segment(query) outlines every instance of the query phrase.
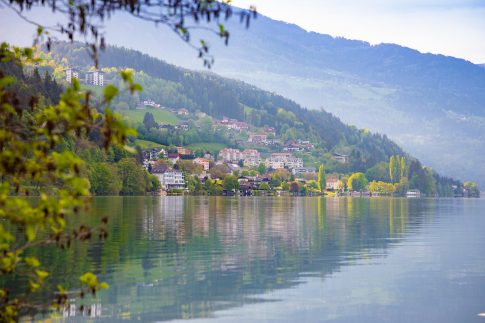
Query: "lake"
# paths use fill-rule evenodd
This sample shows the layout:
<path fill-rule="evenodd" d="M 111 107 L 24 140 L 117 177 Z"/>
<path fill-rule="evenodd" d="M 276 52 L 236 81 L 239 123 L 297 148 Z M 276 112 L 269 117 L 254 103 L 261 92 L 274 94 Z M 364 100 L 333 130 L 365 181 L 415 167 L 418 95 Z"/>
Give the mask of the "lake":
<path fill-rule="evenodd" d="M 103 243 L 79 244 L 65 252 L 43 249 L 42 256 L 49 259 L 50 283 L 67 282 L 70 287 L 76 286 L 80 274 L 90 269 L 111 286 L 79 312 L 81 300 L 72 297 L 72 307 L 59 315 L 67 320 L 132 321 L 157 321 L 191 319 L 195 321 L 246 322 L 262 321 L 355 322 L 485 322 L 480 313 L 485 313 L 485 199 L 322 198 L 318 197 L 289 198 L 259 197 L 240 198 L 220 197 L 104 197 L 94 199 L 91 214 L 110 216 L 108 240 Z M 81 220 L 93 224 L 99 220 L 87 215 Z"/>

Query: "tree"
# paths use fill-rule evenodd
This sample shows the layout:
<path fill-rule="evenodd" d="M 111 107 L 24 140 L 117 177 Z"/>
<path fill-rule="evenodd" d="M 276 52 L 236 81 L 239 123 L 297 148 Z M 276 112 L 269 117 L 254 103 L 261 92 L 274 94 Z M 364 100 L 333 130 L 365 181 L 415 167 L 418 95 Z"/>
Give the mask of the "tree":
<path fill-rule="evenodd" d="M 357 191 L 361 191 L 365 189 L 368 183 L 368 181 L 364 174 L 360 172 L 351 175 L 348 180 L 347 185 L 349 189 L 350 190 Z"/>
<path fill-rule="evenodd" d="M 260 163 L 258 166 L 257 170 L 260 175 L 262 175 L 266 174 L 267 169 L 266 168 L 265 164 L 264 163 Z"/>
<path fill-rule="evenodd" d="M 2 179 L 0 186 L 0 270 L 3 281 L 18 277 L 16 288 L 25 292 L 23 296 L 13 294 L 5 287 L 0 289 L 0 322 L 11 322 L 18 319 L 19 312 L 36 306 L 30 297 L 42 288 L 49 273 L 42 268 L 42 261 L 33 255 L 32 250 L 52 245 L 66 249 L 74 240 L 86 241 L 94 237 L 107 238 L 106 228 L 107 218 L 101 219 L 101 224 L 94 228 L 74 224 L 72 220 L 87 204 L 83 197 L 89 195 L 89 180 L 82 172 L 85 162 L 65 144 L 70 141 L 83 140 L 96 131 L 99 143 L 107 152 L 112 147 L 118 145 L 124 146 L 128 137 L 136 134 L 123 124 L 120 117 L 107 108 L 120 91 L 113 86 L 105 87 L 103 100 L 96 106 L 90 106 L 90 94 L 82 90 L 78 81 L 74 79 L 71 86 L 64 92 L 58 103 L 46 105 L 32 86 L 14 76 L 15 69 L 20 70 L 23 63 L 35 63 L 32 48 L 12 47 L 4 43 L 0 47 L 0 147 L 0 172 Z M 83 295 L 87 290 L 93 293 L 107 287 L 107 283 L 99 282 L 94 274 L 87 272 L 80 277 Z M 50 291 L 52 299 L 59 309 L 69 301 L 64 286 L 58 286 L 57 292 Z M 134 92 L 140 89 L 133 81 L 131 73 L 122 70 L 121 74 L 129 92 Z M 39 199 L 25 199 L 23 195 L 39 195 Z M 106 168 L 97 173 L 105 173 Z"/>
<path fill-rule="evenodd" d="M 289 191 L 294 194 L 295 193 L 299 193 L 300 189 L 299 183 L 295 181 L 291 182 L 289 187 Z"/>
<path fill-rule="evenodd" d="M 271 189 L 269 185 L 267 184 L 269 183 L 264 182 L 260 184 L 258 188 L 260 190 L 269 190 Z"/>
<path fill-rule="evenodd" d="M 108 151 L 112 147 L 125 147 L 128 137 L 137 133 L 126 127 L 119 116 L 113 113 L 109 107 L 120 91 L 114 85 L 108 85 L 104 88 L 102 100 L 93 105 L 90 92 L 81 90 L 79 82 L 75 79 L 57 104 L 58 97 L 51 101 L 43 101 L 41 96 L 22 93 L 13 84 L 17 81 L 10 71 L 4 72 L 5 63 L 18 66 L 27 63 L 35 64 L 39 61 L 33 59 L 33 48 L 11 47 L 3 42 L 0 48 L 0 155 L 0 172 L 2 179 L 0 186 L 0 269 L 3 280 L 15 276 L 21 278 L 18 288 L 27 291 L 27 295 L 22 299 L 9 293 L 8 289 L 0 287 L 0 321 L 11 322 L 17 320 L 20 310 L 34 307 L 29 296 L 41 288 L 48 274 L 42 267 L 41 261 L 33 256 L 27 256 L 32 248 L 54 245 L 65 248 L 74 240 L 86 241 L 95 235 L 103 239 L 108 235 L 105 228 L 107 219 L 103 218 L 99 227 L 89 228 L 83 225 L 66 231 L 71 218 L 82 210 L 87 203 L 83 196 L 89 195 L 89 180 L 81 174 L 84 161 L 62 145 L 68 138 L 85 139 L 86 135 L 98 134 L 100 144 Z M 122 3 L 113 0 L 99 1 L 58 2 L 20 0 L 3 3 L 37 27 L 36 45 L 45 36 L 47 50 L 51 48 L 50 28 L 64 35 L 73 42 L 78 34 L 86 39 L 91 56 L 98 67 L 98 50 L 105 47 L 102 21 L 116 12 L 127 12 L 137 18 L 170 26 L 186 43 L 191 41 L 190 33 L 185 23 L 190 16 L 195 22 L 206 21 L 227 44 L 229 33 L 219 21 L 236 13 L 249 26 L 250 19 L 255 16 L 255 10 L 245 10 L 233 9 L 226 1 L 200 0 L 163 1 L 156 4 L 134 0 Z M 146 184 L 147 174 L 141 175 L 132 167 L 137 161 L 122 159 L 119 164 L 119 170 L 123 177 L 122 192 L 139 190 L 142 182 Z M 64 15 L 64 19 L 47 28 L 24 17 L 22 13 L 38 6 L 46 7 Z M 93 273 L 88 272 L 79 277 L 83 287 L 80 298 L 88 291 L 94 295 L 99 290 L 108 287 L 106 283 L 100 282 Z M 133 74 L 124 70 L 119 72 L 128 92 L 132 94 L 141 90 L 141 86 L 133 82 Z M 66 306 L 68 299 L 66 290 L 59 284 L 57 293 L 51 295 L 57 309 Z M 197 49 L 206 66 L 210 67 L 213 62 L 207 43 L 201 40 Z M 35 202 L 21 198 L 16 195 L 30 195 L 34 189 L 41 196 Z M 44 92 L 54 96 L 55 89 L 49 85 Z M 26 239 L 15 239 L 18 233 L 24 234 Z"/>
<path fill-rule="evenodd" d="M 369 183 L 369 191 L 375 193 L 387 194 L 391 194 L 395 191 L 395 187 L 393 184 L 380 181 L 379 182 L 373 181 Z"/>
<path fill-rule="evenodd" d="M 204 188 L 207 192 L 211 194 L 215 193 L 216 188 L 215 185 L 214 181 L 210 179 L 206 179 L 205 183 L 204 184 Z"/>
<path fill-rule="evenodd" d="M 317 181 L 313 180 L 309 180 L 307 183 L 307 187 L 314 191 L 319 190 L 321 190 L 320 187 L 319 183 Z"/>
<path fill-rule="evenodd" d="M 121 183 L 117 175 L 117 171 L 116 167 L 107 163 L 94 163 L 91 168 L 88 176 L 91 186 L 91 192 L 96 195 L 118 195 L 121 189 Z"/>
<path fill-rule="evenodd" d="M 79 36 L 85 39 L 90 49 L 90 54 L 97 67 L 99 49 L 104 50 L 106 42 L 102 32 L 103 26 L 102 22 L 116 12 L 124 12 L 138 19 L 168 26 L 184 41 L 190 44 L 198 53 L 203 60 L 204 66 L 211 67 L 213 63 L 213 58 L 209 53 L 209 47 L 206 41 L 200 39 L 195 45 L 191 36 L 191 30 L 196 29 L 199 22 L 206 22 L 200 29 L 208 29 L 219 36 L 228 45 L 229 33 L 221 22 L 236 14 L 248 28 L 251 19 L 256 17 L 256 11 L 254 7 L 248 10 L 233 8 L 228 0 L 219 1 L 213 0 L 196 0 L 162 1 L 156 3 L 136 0 L 131 0 L 127 2 L 121 2 L 114 0 L 79 0 L 75 6 L 68 2 L 48 2 L 41 0 L 20 0 L 4 3 L 16 12 L 22 13 L 36 7 L 48 7 L 51 11 L 63 14 L 65 19 L 61 19 L 47 28 L 42 27 L 40 23 L 24 18 L 37 27 L 38 36 L 44 36 L 47 41 L 47 49 L 51 47 L 51 37 L 52 31 L 65 35 L 67 39 L 73 41 Z"/>
<path fill-rule="evenodd" d="M 223 187 L 225 190 L 232 191 L 238 189 L 239 189 L 240 186 L 237 177 L 236 177 L 232 175 L 226 175 L 224 178 L 223 183 Z"/>
<path fill-rule="evenodd" d="M 146 112 L 144 116 L 144 118 L 143 123 L 146 130 L 148 131 L 152 128 L 157 128 L 157 124 L 151 112 Z"/>
<path fill-rule="evenodd" d="M 149 191 L 155 193 L 160 193 L 160 192 L 162 188 L 159 178 L 157 176 L 150 174 L 148 174 L 148 179 L 149 183 L 148 188 Z"/>
<path fill-rule="evenodd" d="M 388 163 L 384 162 L 381 162 L 366 170 L 366 173 L 365 173 L 368 180 L 373 181 L 391 182 L 390 173 L 389 168 L 390 170 L 390 167 Z"/>
<path fill-rule="evenodd" d="M 221 164 L 222 165 L 217 165 L 210 169 L 209 172 L 212 178 L 215 179 L 219 178 L 221 179 L 225 177 L 230 171 L 229 167 L 227 165 Z"/>
<path fill-rule="evenodd" d="M 470 181 L 466 181 L 468 182 L 465 182 L 463 186 L 464 186 L 465 192 L 465 196 L 470 197 L 480 198 L 480 192 L 478 186 L 474 183 Z"/>
<path fill-rule="evenodd" d="M 317 182 L 318 180 L 318 188 L 323 194 L 324 190 L 325 192 L 326 186 L 325 167 L 324 166 L 322 163 L 319 168 Z"/>
<path fill-rule="evenodd" d="M 396 167 L 396 162 L 395 157 L 393 154 L 391 157 L 390 155 L 389 168 L 389 174 L 391 181 L 391 182 L 395 182 L 396 178 L 395 177 L 395 171 L 394 171 Z"/>
<path fill-rule="evenodd" d="M 126 158 L 117 163 L 118 169 L 118 173 L 122 182 L 122 187 L 120 193 L 123 195 L 142 195 L 146 192 L 145 173 L 139 166 L 133 158 Z"/>
<path fill-rule="evenodd" d="M 401 157 L 400 168 L 400 178 L 406 177 L 407 176 L 406 171 L 406 160 L 404 156 Z"/>
<path fill-rule="evenodd" d="M 395 194 L 399 195 L 400 196 L 405 196 L 408 190 L 409 190 L 409 185 L 408 180 L 405 176 L 404 178 L 401 178 L 400 182 L 394 185 L 395 187 Z"/>

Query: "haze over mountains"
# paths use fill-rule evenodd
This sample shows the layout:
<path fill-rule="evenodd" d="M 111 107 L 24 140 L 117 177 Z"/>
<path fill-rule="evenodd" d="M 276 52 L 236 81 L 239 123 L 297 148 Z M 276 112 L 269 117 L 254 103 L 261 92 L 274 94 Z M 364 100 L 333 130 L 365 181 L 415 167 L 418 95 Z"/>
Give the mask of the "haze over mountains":
<path fill-rule="evenodd" d="M 344 122 L 387 134 L 409 152 L 439 172 L 464 180 L 472 179 L 485 188 L 485 85 L 485 69 L 483 65 L 476 65 L 464 60 L 440 55 L 424 54 L 411 49 L 391 44 L 385 44 L 373 46 L 365 42 L 333 37 L 306 31 L 295 25 L 273 20 L 259 15 L 248 30 L 236 19 L 225 22 L 232 35 L 227 48 L 217 36 L 191 34 L 195 42 L 202 37 L 210 42 L 216 61 L 212 71 L 222 75 L 242 80 L 292 99 L 304 106 L 316 109 L 323 108 L 341 118 Z M 109 43 L 139 50 L 148 54 L 187 68 L 203 69 L 201 61 L 196 58 L 197 53 L 182 42 L 170 29 L 162 27 L 156 28 L 151 23 L 141 22 L 123 15 L 115 15 L 107 24 L 107 37 Z"/>
<path fill-rule="evenodd" d="M 457 58 L 421 53 L 415 50 L 392 44 L 371 45 L 366 42 L 333 37 L 306 31 L 294 25 L 278 21 L 259 15 L 248 30 L 236 20 L 228 21 L 225 25 L 231 31 L 230 45 L 226 48 L 216 36 L 202 35 L 211 44 L 211 50 L 216 60 L 213 71 L 222 75 L 242 80 L 290 98 L 307 107 L 316 109 L 323 108 L 341 118 L 344 122 L 387 134 L 410 152 L 438 171 L 464 180 L 473 179 L 485 188 L 485 131 L 485 69 L 481 66 Z M 168 28 L 154 28 L 152 24 L 141 22 L 135 23 L 123 16 L 115 16 L 107 26 L 109 43 L 137 49 L 183 67 L 201 69 L 202 62 L 194 58 L 197 54 L 182 42 Z M 196 40 L 203 37 L 194 32 L 191 39 Z"/>

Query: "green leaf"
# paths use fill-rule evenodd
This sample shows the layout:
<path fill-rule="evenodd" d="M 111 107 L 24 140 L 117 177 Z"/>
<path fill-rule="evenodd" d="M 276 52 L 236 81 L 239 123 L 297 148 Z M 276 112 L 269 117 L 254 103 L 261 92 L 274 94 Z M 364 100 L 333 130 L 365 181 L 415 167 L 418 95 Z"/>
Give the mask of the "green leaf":
<path fill-rule="evenodd" d="M 6 76 L 1 78 L 0 79 L 0 88 L 6 87 L 7 86 L 11 84 L 16 82 L 16 78 L 12 76 Z"/>
<path fill-rule="evenodd" d="M 27 225 L 25 229 L 25 232 L 27 239 L 29 242 L 34 240 L 36 236 L 36 230 L 34 225 Z"/>
<path fill-rule="evenodd" d="M 25 256 L 24 261 L 29 267 L 33 267 L 35 268 L 40 266 L 40 261 L 35 257 L 26 257 Z"/>
<path fill-rule="evenodd" d="M 119 92 L 118 88 L 113 85 L 110 84 L 106 86 L 104 90 L 104 97 L 107 102 L 110 102 L 118 93 Z"/>
<path fill-rule="evenodd" d="M 48 272 L 41 270 L 37 269 L 39 270 L 34 271 L 36 272 L 36 274 L 40 280 L 44 280 L 49 274 Z"/>

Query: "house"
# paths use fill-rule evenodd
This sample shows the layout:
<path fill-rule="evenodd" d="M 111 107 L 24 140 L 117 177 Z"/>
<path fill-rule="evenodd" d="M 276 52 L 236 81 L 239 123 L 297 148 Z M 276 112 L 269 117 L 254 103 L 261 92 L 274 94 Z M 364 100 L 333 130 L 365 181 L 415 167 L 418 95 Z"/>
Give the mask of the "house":
<path fill-rule="evenodd" d="M 242 152 L 243 158 L 243 159 L 252 158 L 260 158 L 260 153 L 255 149 L 246 149 Z"/>
<path fill-rule="evenodd" d="M 223 148 L 219 153 L 219 158 L 223 159 L 224 161 L 231 162 L 238 162 L 238 161 L 243 159 L 244 157 L 241 151 L 237 149 L 229 148 Z"/>
<path fill-rule="evenodd" d="M 265 127 L 263 130 L 266 135 L 269 135 L 276 136 L 276 129 L 273 127 Z"/>
<path fill-rule="evenodd" d="M 310 174 L 314 174 L 316 173 L 316 169 L 313 167 L 300 167 L 298 168 L 293 168 L 292 170 L 292 174 L 296 176 L 301 175 Z"/>
<path fill-rule="evenodd" d="M 249 158 L 244 158 L 243 163 L 244 166 L 247 167 L 257 167 L 262 163 L 262 159 L 258 157 L 247 157 Z"/>
<path fill-rule="evenodd" d="M 172 169 L 168 169 L 168 170 L 163 173 L 162 173 L 160 181 L 162 186 L 162 189 L 168 191 L 166 190 L 177 189 L 185 189 L 185 182 L 184 173 L 181 171 Z"/>
<path fill-rule="evenodd" d="M 276 146 L 280 146 L 281 144 L 281 140 L 277 139 L 266 139 L 265 144 L 267 145 Z"/>
<path fill-rule="evenodd" d="M 249 125 L 245 122 L 239 121 L 235 119 L 231 119 L 226 117 L 223 117 L 222 121 L 216 122 L 214 124 L 215 126 L 219 125 L 225 127 L 225 128 L 234 130 L 238 131 L 245 130 L 249 129 Z"/>
<path fill-rule="evenodd" d="M 205 152 L 203 158 L 207 159 L 208 160 L 214 160 L 214 158 L 210 152 Z"/>
<path fill-rule="evenodd" d="M 303 167 L 303 161 L 301 158 L 297 158 L 292 155 L 294 154 L 288 153 L 273 153 L 270 158 L 266 159 L 265 163 L 266 167 L 274 169 L 289 168 L 287 169 L 299 168 Z"/>
<path fill-rule="evenodd" d="M 180 155 L 177 153 L 168 153 L 167 157 L 170 161 L 173 165 L 174 164 L 180 159 Z"/>
<path fill-rule="evenodd" d="M 161 154 L 163 159 L 164 158 L 166 157 L 166 153 L 165 149 L 161 148 L 151 148 L 153 149 L 145 150 L 143 152 L 144 159 L 153 160 L 157 160 L 161 157 L 160 156 Z"/>
<path fill-rule="evenodd" d="M 151 173 L 157 177 L 161 184 L 163 181 L 163 175 L 168 169 L 169 171 L 169 167 L 167 164 L 163 163 L 156 163 L 158 164 L 153 164 L 151 167 Z"/>
<path fill-rule="evenodd" d="M 210 166 L 210 161 L 204 158 L 197 158 L 193 160 L 193 164 L 198 165 L 199 165 L 203 166 L 204 170 L 204 171 L 208 171 Z"/>
<path fill-rule="evenodd" d="M 333 175 L 330 175 L 326 177 L 326 189 L 335 191 L 340 189 L 340 181 L 337 176 Z"/>
<path fill-rule="evenodd" d="M 187 123 L 177 123 L 179 124 L 175 125 L 175 129 L 180 130 L 185 130 L 185 131 L 189 130 L 189 124 Z"/>
<path fill-rule="evenodd" d="M 283 149 L 283 151 L 287 152 L 291 152 L 298 151 L 302 150 L 302 149 L 299 144 L 295 141 L 293 140 L 289 140 L 285 145 Z"/>
<path fill-rule="evenodd" d="M 250 133 L 249 135 L 248 142 L 260 144 L 266 142 L 267 138 L 267 135 L 265 134 L 258 134 Z"/>
<path fill-rule="evenodd" d="M 146 107 L 149 107 L 160 108 L 160 104 L 155 103 L 153 100 L 148 99 L 143 101 L 143 105 Z"/>
<path fill-rule="evenodd" d="M 178 154 L 179 154 L 183 156 L 187 156 L 192 155 L 192 151 L 190 149 L 182 147 L 176 147 Z"/>
<path fill-rule="evenodd" d="M 163 163 L 154 163 L 151 169 L 151 173 L 159 177 L 158 174 L 162 174 L 166 172 L 169 168 L 169 167 L 167 164 Z"/>
<path fill-rule="evenodd" d="M 189 115 L 189 111 L 187 109 L 183 108 L 182 108 L 178 110 L 177 111 L 177 115 L 183 116 L 187 116 Z"/>
<path fill-rule="evenodd" d="M 66 78 L 66 82 L 71 83 L 72 83 L 72 79 L 75 78 L 79 79 L 79 70 L 75 68 L 68 68 L 64 70 Z"/>
<path fill-rule="evenodd" d="M 85 73 L 85 83 L 91 85 L 100 86 L 104 86 L 104 74 L 102 71 L 98 70 L 93 70 L 95 71 L 90 71 Z"/>
<path fill-rule="evenodd" d="M 176 128 L 172 125 L 166 124 L 161 123 L 160 125 L 159 123 L 159 129 L 165 129 L 169 131 L 174 131 L 175 129 Z"/>
<path fill-rule="evenodd" d="M 333 156 L 334 159 L 338 162 L 343 164 L 348 163 L 349 159 L 349 156 L 347 155 L 336 153 L 334 153 Z"/>

